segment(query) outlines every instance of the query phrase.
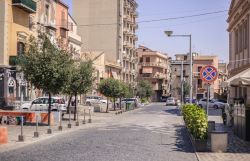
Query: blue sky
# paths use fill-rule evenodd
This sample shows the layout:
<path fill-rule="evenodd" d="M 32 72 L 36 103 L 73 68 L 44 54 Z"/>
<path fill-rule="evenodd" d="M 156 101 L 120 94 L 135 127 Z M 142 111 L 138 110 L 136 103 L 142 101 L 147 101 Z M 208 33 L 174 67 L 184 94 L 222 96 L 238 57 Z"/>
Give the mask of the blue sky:
<path fill-rule="evenodd" d="M 224 61 L 228 61 L 228 56 L 229 52 L 228 43 L 227 23 L 226 21 L 228 13 L 226 12 L 217 14 L 191 18 L 148 23 L 140 23 L 139 28 L 137 32 L 139 38 L 138 43 L 146 46 L 154 50 L 161 51 L 167 53 L 171 56 L 180 53 L 187 53 L 189 49 L 189 40 L 183 37 L 177 38 L 170 38 L 165 36 L 164 33 L 165 30 L 172 30 L 176 34 L 192 34 L 192 48 L 194 52 L 202 53 L 203 54 L 218 55 L 220 59 Z M 139 15 L 138 21 L 148 20 L 155 19 L 161 19 L 173 17 L 186 16 L 222 10 L 229 10 L 230 0 L 137 0 L 139 7 L 138 9 Z M 63 0 L 68 4 L 72 11 L 71 4 L 71 0 Z"/>

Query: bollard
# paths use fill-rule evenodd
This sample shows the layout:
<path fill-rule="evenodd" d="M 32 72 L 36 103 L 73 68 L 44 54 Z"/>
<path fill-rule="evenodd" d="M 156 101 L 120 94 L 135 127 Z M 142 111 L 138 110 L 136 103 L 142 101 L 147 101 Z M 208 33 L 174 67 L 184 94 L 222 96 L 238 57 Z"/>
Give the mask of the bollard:
<path fill-rule="evenodd" d="M 36 129 L 34 133 L 34 137 L 37 138 L 39 137 L 38 126 L 38 116 L 36 114 Z"/>
<path fill-rule="evenodd" d="M 21 142 L 25 141 L 24 140 L 23 131 L 23 116 L 21 116 L 21 133 L 18 137 L 18 141 Z"/>
<path fill-rule="evenodd" d="M 84 108 L 84 119 L 82 123 L 85 124 L 86 124 L 86 118 L 85 120 L 86 113 Z"/>
<path fill-rule="evenodd" d="M 75 124 L 75 126 L 79 126 L 79 120 L 78 113 L 78 109 L 76 115 L 77 113 L 77 120 Z"/>
<path fill-rule="evenodd" d="M 59 111 L 59 125 L 58 130 L 61 131 L 62 131 L 63 127 L 62 129 L 62 122 L 61 111 Z"/>
<path fill-rule="evenodd" d="M 68 128 L 71 128 L 72 127 L 71 122 L 71 108 L 69 111 L 69 119 Z"/>
<path fill-rule="evenodd" d="M 90 113 L 91 109 L 89 107 L 89 116 L 88 123 L 91 123 L 92 122 L 91 117 L 91 111 Z"/>

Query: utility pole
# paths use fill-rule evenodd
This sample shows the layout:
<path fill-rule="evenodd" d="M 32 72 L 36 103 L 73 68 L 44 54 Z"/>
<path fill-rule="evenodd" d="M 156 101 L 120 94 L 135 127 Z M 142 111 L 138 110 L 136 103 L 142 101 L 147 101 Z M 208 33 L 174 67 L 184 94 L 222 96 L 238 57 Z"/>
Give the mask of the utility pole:
<path fill-rule="evenodd" d="M 190 103 L 192 103 L 193 97 L 193 86 L 192 81 L 193 83 L 193 77 L 192 79 L 193 75 L 193 61 L 192 46 L 192 35 L 189 35 L 190 43 L 190 52 L 189 50 L 190 54 Z"/>
<path fill-rule="evenodd" d="M 183 95 L 184 97 L 183 92 L 184 92 L 183 89 L 184 91 L 183 86 L 183 59 L 181 62 L 181 104 L 183 104 L 184 100 Z"/>

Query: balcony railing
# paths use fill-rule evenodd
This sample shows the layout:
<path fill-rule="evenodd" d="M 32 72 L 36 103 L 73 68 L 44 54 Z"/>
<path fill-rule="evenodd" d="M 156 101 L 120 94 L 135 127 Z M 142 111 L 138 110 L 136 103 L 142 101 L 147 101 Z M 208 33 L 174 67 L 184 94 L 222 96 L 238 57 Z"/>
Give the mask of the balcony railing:
<path fill-rule="evenodd" d="M 31 0 L 12 0 L 12 5 L 22 9 L 29 13 L 35 13 L 37 8 L 36 3 L 35 1 Z"/>
<path fill-rule="evenodd" d="M 149 66 L 156 67 L 167 68 L 167 64 L 159 63 L 152 62 L 146 63 L 145 62 L 140 64 L 143 66 Z"/>

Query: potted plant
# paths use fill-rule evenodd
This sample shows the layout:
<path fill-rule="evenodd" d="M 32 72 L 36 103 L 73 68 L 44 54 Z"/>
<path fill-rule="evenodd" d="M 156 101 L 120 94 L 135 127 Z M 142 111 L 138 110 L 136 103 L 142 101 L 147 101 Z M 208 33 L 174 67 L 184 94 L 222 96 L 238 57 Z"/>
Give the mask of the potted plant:
<path fill-rule="evenodd" d="M 204 110 L 192 104 L 187 104 L 189 105 L 184 105 L 182 109 L 183 117 L 187 128 L 191 136 L 192 141 L 197 151 L 206 151 L 207 149 L 207 145 L 208 127 L 208 123 L 206 114 Z"/>

